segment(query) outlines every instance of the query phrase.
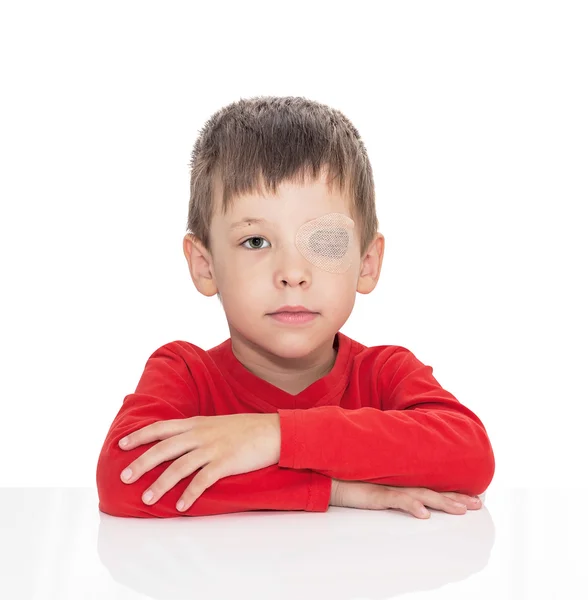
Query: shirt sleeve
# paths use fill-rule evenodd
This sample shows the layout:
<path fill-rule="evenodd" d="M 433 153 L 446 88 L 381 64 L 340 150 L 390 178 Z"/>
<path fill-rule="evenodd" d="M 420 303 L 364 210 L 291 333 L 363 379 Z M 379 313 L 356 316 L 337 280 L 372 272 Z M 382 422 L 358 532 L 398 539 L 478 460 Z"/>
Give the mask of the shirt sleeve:
<path fill-rule="evenodd" d="M 184 359 L 174 348 L 175 341 L 156 351 L 148 360 L 135 392 L 126 396 L 108 431 L 97 462 L 96 481 L 99 499 L 99 510 L 110 515 L 125 517 L 159 517 L 198 516 L 258 510 L 297 510 L 323 512 L 328 511 L 332 478 L 311 470 L 282 468 L 277 465 L 247 473 L 222 478 L 210 487 L 186 510 L 181 512 L 176 509 L 176 504 L 193 477 L 189 476 L 179 482 L 153 505 L 147 505 L 142 500 L 142 493 L 174 462 L 170 459 L 155 467 L 129 485 L 120 479 L 121 472 L 134 460 L 159 441 L 144 444 L 128 451 L 122 450 L 117 443 L 122 437 L 147 425 L 162 420 L 189 418 L 198 414 L 197 390 Z"/>
<path fill-rule="evenodd" d="M 431 367 L 423 364 L 408 349 L 399 347 L 385 363 L 380 374 L 379 386 L 382 410 L 368 406 L 356 409 L 347 409 L 337 406 L 324 406 L 308 409 L 279 410 L 281 433 L 281 448 L 279 466 L 297 469 L 311 469 L 335 479 L 361 481 L 400 487 L 423 487 L 440 492 L 451 491 L 475 496 L 485 491 L 493 478 L 495 469 L 494 454 L 486 431 L 480 419 L 440 385 L 433 376 Z M 356 386 L 363 391 L 368 386 Z"/>

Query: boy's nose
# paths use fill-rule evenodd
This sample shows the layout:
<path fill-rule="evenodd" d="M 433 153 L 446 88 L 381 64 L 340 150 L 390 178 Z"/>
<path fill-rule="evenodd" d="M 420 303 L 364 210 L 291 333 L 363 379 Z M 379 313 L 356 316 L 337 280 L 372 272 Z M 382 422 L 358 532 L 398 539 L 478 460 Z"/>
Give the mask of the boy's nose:
<path fill-rule="evenodd" d="M 285 285 L 296 286 L 303 284 L 309 284 L 311 280 L 311 265 L 297 249 L 293 248 L 287 252 L 283 252 L 276 264 L 276 278 L 281 286 Z"/>
<path fill-rule="evenodd" d="M 296 286 L 303 284 L 308 285 L 309 279 L 305 274 L 301 273 L 297 273 L 288 273 L 287 275 L 283 275 L 280 279 L 281 285 Z"/>

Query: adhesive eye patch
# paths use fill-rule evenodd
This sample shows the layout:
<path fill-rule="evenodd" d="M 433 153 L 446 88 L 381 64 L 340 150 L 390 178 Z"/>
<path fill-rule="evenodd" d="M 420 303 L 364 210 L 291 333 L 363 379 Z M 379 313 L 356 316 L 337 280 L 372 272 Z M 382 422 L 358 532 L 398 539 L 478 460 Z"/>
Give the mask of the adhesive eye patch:
<path fill-rule="evenodd" d="M 307 260 L 316 266 L 326 271 L 334 273 L 343 273 L 352 265 L 352 239 L 355 222 L 342 213 L 329 213 L 306 223 L 301 226 L 297 232 L 295 242 L 298 249 Z"/>

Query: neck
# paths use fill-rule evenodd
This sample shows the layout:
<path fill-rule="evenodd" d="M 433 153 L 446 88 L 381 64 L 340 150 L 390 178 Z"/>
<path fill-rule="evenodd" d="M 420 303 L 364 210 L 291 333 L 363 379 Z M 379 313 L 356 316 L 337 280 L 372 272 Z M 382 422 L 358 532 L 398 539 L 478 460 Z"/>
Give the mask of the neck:
<path fill-rule="evenodd" d="M 335 364 L 337 353 L 332 340 L 326 342 L 305 356 L 296 358 L 284 357 L 274 354 L 262 346 L 244 338 L 229 326 L 231 333 L 231 343 L 233 353 L 239 362 L 252 373 L 273 385 L 291 394 L 297 394 L 316 381 L 328 374 Z"/>

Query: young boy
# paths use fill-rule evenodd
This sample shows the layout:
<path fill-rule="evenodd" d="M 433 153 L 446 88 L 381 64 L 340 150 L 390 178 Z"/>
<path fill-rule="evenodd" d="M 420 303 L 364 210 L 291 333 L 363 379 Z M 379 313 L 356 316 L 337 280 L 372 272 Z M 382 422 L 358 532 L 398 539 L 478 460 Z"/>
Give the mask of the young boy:
<path fill-rule="evenodd" d="M 183 249 L 195 287 L 206 296 L 218 295 L 227 318 L 231 337 L 208 351 L 186 341 L 169 342 L 150 355 L 134 394 L 127 395 L 108 432 L 98 460 L 96 475 L 101 511 L 118 516 L 143 517 L 197 516 L 265 509 L 326 511 L 330 504 L 363 508 L 401 508 L 422 517 L 429 516 L 423 505 L 457 513 L 481 504 L 468 496 L 482 493 L 493 479 L 495 464 L 492 448 L 482 421 L 436 381 L 429 366 L 422 364 L 407 348 L 391 345 L 367 347 L 340 333 L 353 308 L 356 293 L 369 294 L 378 283 L 384 252 L 384 238 L 378 230 L 372 169 L 358 131 L 343 114 L 325 105 L 298 97 L 258 97 L 233 103 L 214 114 L 203 128 L 192 152 L 189 215 Z M 466 501 L 467 507 L 457 508 L 452 500 Z"/>

